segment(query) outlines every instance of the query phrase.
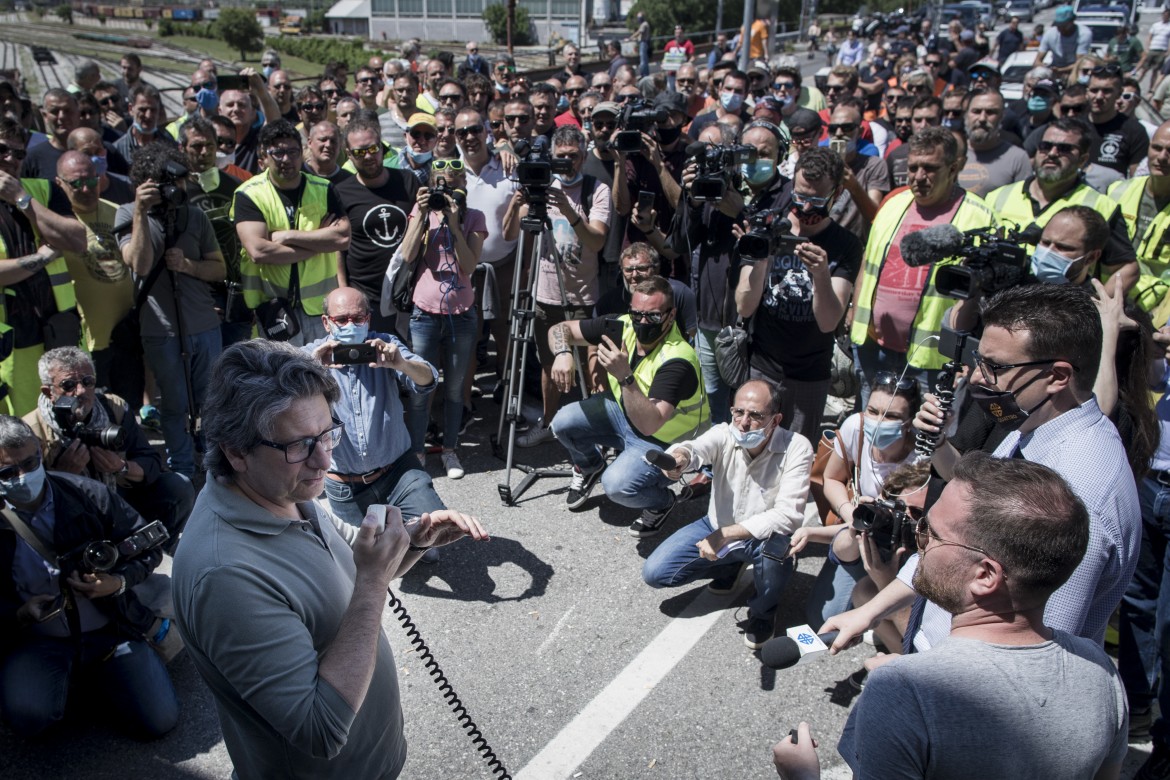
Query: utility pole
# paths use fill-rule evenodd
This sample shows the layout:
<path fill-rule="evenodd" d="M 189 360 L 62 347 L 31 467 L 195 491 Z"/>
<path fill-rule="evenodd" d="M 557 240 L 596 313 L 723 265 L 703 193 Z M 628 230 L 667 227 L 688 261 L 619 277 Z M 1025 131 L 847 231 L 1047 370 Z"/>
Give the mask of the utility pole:
<path fill-rule="evenodd" d="M 739 63 L 739 70 L 745 73 L 748 71 L 750 64 L 750 35 L 751 27 L 754 22 L 755 0 L 744 0 L 743 21 L 743 25 L 741 37 Z"/>

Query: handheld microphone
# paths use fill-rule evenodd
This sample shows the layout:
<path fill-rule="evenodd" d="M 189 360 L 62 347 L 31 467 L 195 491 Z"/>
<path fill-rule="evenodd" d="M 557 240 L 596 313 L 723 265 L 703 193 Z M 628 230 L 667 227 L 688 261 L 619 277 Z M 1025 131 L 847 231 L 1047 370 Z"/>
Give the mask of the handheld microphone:
<path fill-rule="evenodd" d="M 778 670 L 786 669 L 800 662 L 805 656 L 812 655 L 818 658 L 824 658 L 825 652 L 838 635 L 836 631 L 820 635 L 815 634 L 809 625 L 805 624 L 787 629 L 786 636 L 772 638 L 763 644 L 759 651 L 762 663 L 767 667 Z"/>
<path fill-rule="evenodd" d="M 657 468 L 664 471 L 673 471 L 676 467 L 676 463 L 674 457 L 662 450 L 656 449 L 649 449 L 643 457 L 644 461 Z"/>
<path fill-rule="evenodd" d="M 964 235 L 950 223 L 931 227 L 905 235 L 900 243 L 902 258 L 907 267 L 920 267 L 941 261 L 958 253 L 964 243 Z"/>

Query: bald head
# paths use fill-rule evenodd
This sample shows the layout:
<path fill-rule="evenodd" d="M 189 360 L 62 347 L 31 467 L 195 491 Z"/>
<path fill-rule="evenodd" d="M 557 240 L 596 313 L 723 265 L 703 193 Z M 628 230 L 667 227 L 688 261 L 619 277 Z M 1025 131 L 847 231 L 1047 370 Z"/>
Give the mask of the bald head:
<path fill-rule="evenodd" d="M 101 136 L 96 130 L 86 127 L 81 127 L 72 131 L 69 135 L 67 141 L 67 149 L 75 151 L 84 151 L 89 148 L 91 148 L 96 144 L 101 146 Z"/>
<path fill-rule="evenodd" d="M 86 169 L 92 170 L 93 164 L 89 157 L 81 152 L 75 150 L 71 150 L 63 153 L 58 160 L 57 167 L 57 175 L 63 179 L 73 179 L 75 172 L 81 172 L 83 176 Z"/>
<path fill-rule="evenodd" d="M 324 311 L 326 316 L 355 315 L 369 315 L 369 309 L 368 300 L 363 292 L 351 287 L 339 287 L 328 294 L 324 300 Z"/>

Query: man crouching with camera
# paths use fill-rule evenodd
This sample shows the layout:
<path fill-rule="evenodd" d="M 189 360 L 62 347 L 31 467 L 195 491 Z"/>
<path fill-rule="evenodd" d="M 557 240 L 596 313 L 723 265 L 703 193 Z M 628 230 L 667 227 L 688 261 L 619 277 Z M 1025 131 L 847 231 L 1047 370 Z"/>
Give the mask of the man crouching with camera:
<path fill-rule="evenodd" d="M 176 726 L 180 705 L 163 662 L 146 640 L 160 635 L 153 615 L 129 590 L 145 580 L 163 559 L 158 545 L 167 537 L 155 522 L 149 525 L 128 504 L 99 482 L 71 474 L 47 473 L 37 437 L 23 420 L 0 414 L 0 513 L 0 563 L 5 571 L 0 586 L 0 712 L 13 731 L 26 739 L 38 736 L 63 719 L 72 682 L 83 674 L 98 697 L 96 714 L 140 739 L 158 738 Z"/>
<path fill-rule="evenodd" d="M 123 399 L 97 390 L 93 362 L 89 355 L 75 347 L 61 347 L 45 353 L 37 363 L 42 388 L 37 409 L 23 417 L 41 443 L 46 468 L 92 478 L 112 489 L 146 519 L 162 521 L 170 535 L 170 548 L 174 547 L 194 505 L 194 488 L 184 475 L 164 470 L 161 457 L 150 443 Z"/>

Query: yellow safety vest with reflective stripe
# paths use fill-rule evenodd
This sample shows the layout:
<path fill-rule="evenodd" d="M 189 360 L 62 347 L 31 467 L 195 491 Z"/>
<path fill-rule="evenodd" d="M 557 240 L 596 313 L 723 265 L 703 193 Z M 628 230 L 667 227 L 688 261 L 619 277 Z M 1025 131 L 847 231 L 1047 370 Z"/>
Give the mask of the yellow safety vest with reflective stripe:
<path fill-rule="evenodd" d="M 72 280 L 65 258 L 61 256 L 45 266 L 44 270 L 48 273 L 58 312 L 76 309 L 76 297 Z M 21 183 L 26 192 L 45 207 L 49 206 L 50 182 L 44 179 L 22 179 Z M 7 296 L 17 294 L 10 288 L 6 286 L 0 299 L 0 335 L 11 329 L 7 324 Z M 9 248 L 0 238 L 0 259 L 7 259 L 11 257 Z M 37 247 L 43 243 L 40 234 L 34 227 L 34 237 Z"/>
<path fill-rule="evenodd" d="M 1117 202 L 1111 198 L 1098 192 L 1083 182 L 1064 196 L 1051 202 L 1037 215 L 1033 215 L 1033 200 L 1025 188 L 1029 185 L 1031 180 L 1027 180 L 1000 187 L 988 194 L 985 200 L 1001 225 L 1013 225 L 1023 228 L 1034 223 L 1043 229 L 1055 214 L 1069 206 L 1083 205 L 1097 211 L 1107 222 L 1112 219 L 1118 208 Z"/>
<path fill-rule="evenodd" d="M 868 340 L 873 303 L 879 280 L 890 246 L 914 200 L 911 192 L 907 190 L 892 197 L 876 215 L 866 246 L 864 259 L 865 265 L 860 288 L 855 295 L 853 325 L 851 331 L 851 341 L 860 346 Z M 940 295 L 936 290 L 935 281 L 938 269 L 944 265 L 959 263 L 959 258 L 948 258 L 933 265 L 912 323 L 907 358 L 908 365 L 925 369 L 940 369 L 948 360 L 937 350 L 937 341 L 929 337 L 940 335 L 945 311 L 956 302 L 953 298 Z M 995 225 L 995 217 L 979 197 L 969 192 L 965 192 L 950 224 L 961 231 L 989 227 Z"/>
<path fill-rule="evenodd" d="M 658 369 L 668 361 L 676 359 L 686 360 L 694 369 L 698 384 L 696 391 L 676 407 L 673 416 L 651 437 L 664 444 L 669 444 L 701 434 L 709 425 L 709 409 L 703 386 L 702 375 L 696 352 L 683 338 L 676 324 L 672 323 L 670 331 L 664 340 L 639 362 L 633 370 L 636 385 L 643 394 L 649 397 L 649 390 Z M 623 324 L 622 340 L 628 355 L 634 356 L 637 344 L 628 313 L 618 318 Z M 613 375 L 607 373 L 608 382 L 614 398 L 623 409 L 621 386 Z"/>
<path fill-rule="evenodd" d="M 240 254 L 240 270 L 245 302 L 252 309 L 267 301 L 287 296 L 292 270 L 292 264 L 259 264 L 253 261 L 241 245 Z M 298 263 L 300 302 L 305 314 L 317 316 L 323 314 L 323 298 L 337 286 L 337 252 L 329 252 L 316 255 Z M 245 193 L 261 212 L 270 232 L 291 229 L 283 203 L 270 180 L 268 172 L 264 171 L 240 185 L 233 198 L 230 216 L 235 219 L 235 198 Z M 327 211 L 328 179 L 301 172 L 306 181 L 300 202 L 297 207 L 295 230 L 310 231 L 319 229 Z"/>
<path fill-rule="evenodd" d="M 1170 205 L 1162 209 L 1151 221 L 1143 235 L 1137 235 L 1138 217 L 1149 176 L 1141 176 L 1131 179 L 1118 181 L 1109 188 L 1109 196 L 1119 204 L 1137 255 L 1140 271 L 1139 279 L 1129 295 L 1139 307 L 1146 311 L 1152 311 L 1165 297 L 1170 288 L 1170 236 L 1166 233 L 1170 225 Z"/>

